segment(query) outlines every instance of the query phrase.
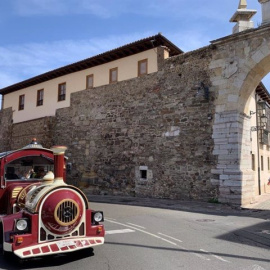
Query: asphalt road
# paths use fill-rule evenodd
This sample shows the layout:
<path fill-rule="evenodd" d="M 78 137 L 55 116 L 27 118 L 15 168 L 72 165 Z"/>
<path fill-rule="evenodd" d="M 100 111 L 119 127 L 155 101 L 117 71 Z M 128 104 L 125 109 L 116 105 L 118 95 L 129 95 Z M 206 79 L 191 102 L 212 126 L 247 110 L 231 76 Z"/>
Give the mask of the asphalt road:
<path fill-rule="evenodd" d="M 45 269 L 72 270 L 76 269 L 115 270 L 164 270 L 189 269 L 226 270 L 230 269 L 239 270 L 270 270 L 270 221 L 265 214 L 247 213 L 236 210 L 229 211 L 201 211 L 177 210 L 129 205 L 125 205 L 102 203 L 91 203 L 92 209 L 103 210 L 105 214 L 106 242 L 103 246 L 96 247 L 93 252 L 87 250 L 83 252 L 71 253 L 55 257 L 36 258 L 21 265 L 13 261 L 5 262 L 0 257 L 0 269 Z"/>

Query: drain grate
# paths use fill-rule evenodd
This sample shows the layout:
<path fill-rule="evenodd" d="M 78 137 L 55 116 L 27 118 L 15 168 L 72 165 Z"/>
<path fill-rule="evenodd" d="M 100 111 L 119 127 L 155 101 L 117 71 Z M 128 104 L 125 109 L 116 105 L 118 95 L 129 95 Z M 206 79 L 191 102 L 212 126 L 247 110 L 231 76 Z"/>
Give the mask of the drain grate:
<path fill-rule="evenodd" d="M 216 220 L 210 219 L 199 219 L 195 221 L 202 222 L 213 222 Z"/>

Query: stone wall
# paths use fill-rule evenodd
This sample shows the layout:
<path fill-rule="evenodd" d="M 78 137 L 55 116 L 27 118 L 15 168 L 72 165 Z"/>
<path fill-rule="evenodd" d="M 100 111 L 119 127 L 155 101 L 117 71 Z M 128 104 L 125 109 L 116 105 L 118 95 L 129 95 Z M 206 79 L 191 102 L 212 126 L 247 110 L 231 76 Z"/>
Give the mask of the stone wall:
<path fill-rule="evenodd" d="M 217 162 L 212 154 L 214 146 L 212 136 L 212 129 L 214 110 L 214 93 L 210 92 L 208 98 L 208 91 L 210 84 L 208 68 L 212 51 L 209 46 L 200 50 L 175 57 L 165 61 L 161 70 L 156 73 L 115 84 L 82 91 L 71 94 L 71 107 L 57 110 L 55 131 L 54 136 L 56 144 L 63 144 L 68 146 L 67 155 L 72 169 L 68 175 L 68 182 L 88 189 L 91 193 L 102 194 L 116 194 L 149 197 L 189 199 L 202 199 L 217 198 L 218 188 L 211 184 L 211 170 Z"/>
<path fill-rule="evenodd" d="M 251 164 L 250 151 L 251 147 L 250 134 L 250 117 L 242 113 L 235 111 L 218 113 L 217 112 L 215 119 L 213 138 L 215 142 L 215 146 L 213 154 L 218 157 L 218 163 L 216 168 L 212 170 L 212 184 L 216 183 L 219 187 L 220 196 L 219 197 L 219 201 L 223 203 L 242 204 L 244 205 L 250 203 L 250 202 L 254 196 L 254 181 L 253 177 L 254 173 L 251 169 Z M 238 134 L 244 134 L 241 136 Z"/>
<path fill-rule="evenodd" d="M 41 118 L 33 120 L 15 124 L 13 125 L 12 136 L 12 149 L 17 149 L 26 145 L 30 143 L 32 139 L 32 138 L 36 138 L 38 142 L 42 144 L 42 146 L 46 148 L 50 148 L 54 143 L 53 135 L 55 123 L 55 117 L 43 117 L 45 118 Z"/>
<path fill-rule="evenodd" d="M 53 135 L 55 123 L 55 117 L 49 117 L 41 118 L 16 124 L 12 124 L 12 109 L 11 108 L 0 111 L 0 122 L 1 126 L 0 133 L 0 142 L 1 140 L 0 148 L 0 152 L 5 152 L 3 151 L 18 149 L 30 143 L 33 138 L 37 138 L 38 142 L 42 144 L 46 148 L 50 148 L 54 143 Z"/>
<path fill-rule="evenodd" d="M 10 150 L 11 148 L 11 142 L 12 126 L 12 109 L 10 108 L 4 110 L 0 110 L 0 152 L 4 152 Z"/>

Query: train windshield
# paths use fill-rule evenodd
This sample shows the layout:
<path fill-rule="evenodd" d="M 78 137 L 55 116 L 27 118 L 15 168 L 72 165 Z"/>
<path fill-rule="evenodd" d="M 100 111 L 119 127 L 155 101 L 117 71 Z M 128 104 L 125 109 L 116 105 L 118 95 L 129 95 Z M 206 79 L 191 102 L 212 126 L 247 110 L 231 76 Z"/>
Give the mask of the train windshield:
<path fill-rule="evenodd" d="M 40 156 L 31 156 L 21 157 L 12 161 L 12 162 L 5 164 L 5 172 L 4 176 L 6 181 L 12 180 L 16 180 L 20 179 L 25 180 L 38 179 L 42 179 L 48 171 L 52 171 L 52 173 L 54 169 L 53 160 L 49 158 L 42 155 L 38 155 Z"/>

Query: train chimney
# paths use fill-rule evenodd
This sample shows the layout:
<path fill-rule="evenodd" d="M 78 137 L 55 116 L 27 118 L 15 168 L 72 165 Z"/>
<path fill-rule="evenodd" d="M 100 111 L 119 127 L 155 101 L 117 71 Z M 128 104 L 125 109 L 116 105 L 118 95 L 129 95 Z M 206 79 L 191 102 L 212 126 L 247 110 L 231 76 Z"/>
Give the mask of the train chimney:
<path fill-rule="evenodd" d="M 66 146 L 54 146 L 50 149 L 53 151 L 54 157 L 54 173 L 55 177 L 54 182 L 56 184 L 64 184 L 64 155 L 67 148 Z"/>

